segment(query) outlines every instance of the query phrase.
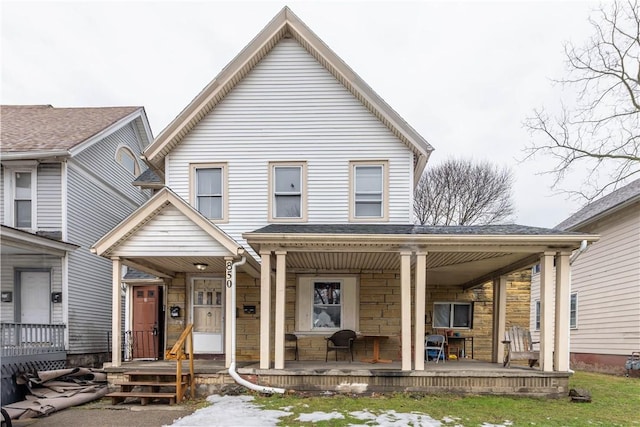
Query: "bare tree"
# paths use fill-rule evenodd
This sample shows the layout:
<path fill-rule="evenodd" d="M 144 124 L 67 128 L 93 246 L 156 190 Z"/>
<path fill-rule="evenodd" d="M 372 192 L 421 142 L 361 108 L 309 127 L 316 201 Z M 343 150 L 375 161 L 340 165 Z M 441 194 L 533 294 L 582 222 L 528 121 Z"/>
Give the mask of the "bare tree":
<path fill-rule="evenodd" d="M 533 135 L 541 135 L 540 141 L 532 141 L 526 149 L 528 160 L 541 153 L 554 159 L 553 167 L 543 172 L 554 176 L 553 188 L 589 201 L 616 188 L 640 173 L 640 14 L 638 0 L 621 0 L 603 4 L 590 19 L 594 35 L 580 48 L 570 43 L 564 44 L 568 77 L 555 81 L 575 91 L 575 101 L 568 106 L 563 101 L 561 111 L 558 115 L 550 115 L 543 109 L 535 110 L 533 116 L 525 120 L 525 125 Z M 575 170 L 586 172 L 587 176 L 580 188 L 570 190 L 562 189 L 562 181 Z"/>
<path fill-rule="evenodd" d="M 414 193 L 414 212 L 418 222 L 422 225 L 478 225 L 495 224 L 507 219 L 514 211 L 511 196 L 513 177 L 511 171 L 506 167 L 501 169 L 486 162 L 474 162 L 470 160 L 450 159 L 441 164 L 428 168 L 422 176 Z"/>

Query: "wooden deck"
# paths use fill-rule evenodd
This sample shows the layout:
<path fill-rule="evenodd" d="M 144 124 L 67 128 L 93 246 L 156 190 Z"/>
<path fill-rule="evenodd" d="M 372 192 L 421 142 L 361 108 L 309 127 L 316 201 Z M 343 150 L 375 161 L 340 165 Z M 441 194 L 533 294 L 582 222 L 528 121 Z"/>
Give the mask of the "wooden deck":
<path fill-rule="evenodd" d="M 239 362 L 237 372 L 249 381 L 261 385 L 284 388 L 292 391 L 311 393 L 337 393 L 360 394 L 408 392 L 431 394 L 444 393 L 467 394 L 489 394 L 518 396 L 557 397 L 567 396 L 570 373 L 543 372 L 536 368 L 512 364 L 511 368 L 505 368 L 498 364 L 465 359 L 443 363 L 426 362 L 425 371 L 401 371 L 399 362 L 380 364 L 357 362 L 287 361 L 283 370 L 261 370 L 257 362 Z M 224 387 L 235 383 L 224 367 L 224 361 L 195 360 L 196 395 L 201 396 L 219 393 Z M 152 370 L 165 369 L 175 371 L 175 361 L 135 361 L 123 363 L 119 368 L 105 367 L 108 374 L 110 387 L 114 388 L 127 380 L 123 372 L 134 370 Z"/>

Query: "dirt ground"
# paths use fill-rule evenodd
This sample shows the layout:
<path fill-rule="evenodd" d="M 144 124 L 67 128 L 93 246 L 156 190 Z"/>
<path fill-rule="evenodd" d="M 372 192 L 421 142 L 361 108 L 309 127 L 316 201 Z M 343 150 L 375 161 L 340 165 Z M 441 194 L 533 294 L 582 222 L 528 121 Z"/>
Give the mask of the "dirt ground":
<path fill-rule="evenodd" d="M 53 413 L 46 417 L 21 420 L 12 420 L 12 425 L 16 427 L 30 426 L 39 427 L 113 427 L 136 426 L 146 427 L 171 425 L 175 420 L 190 414 L 206 404 L 204 400 L 186 401 L 172 406 L 162 403 L 153 403 L 143 406 L 138 402 L 134 401 L 112 406 L 110 398 L 104 398 L 99 400 Z"/>

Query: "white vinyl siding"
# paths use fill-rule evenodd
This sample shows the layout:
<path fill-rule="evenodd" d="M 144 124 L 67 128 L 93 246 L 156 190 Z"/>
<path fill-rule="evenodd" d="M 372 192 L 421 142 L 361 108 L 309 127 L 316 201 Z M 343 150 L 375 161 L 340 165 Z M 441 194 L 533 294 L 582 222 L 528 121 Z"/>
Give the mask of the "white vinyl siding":
<path fill-rule="evenodd" d="M 0 166 L 0 224 L 6 225 L 5 220 L 5 185 L 5 181 L 4 176 L 5 170 L 4 166 Z"/>
<path fill-rule="evenodd" d="M 132 236 L 116 249 L 113 255 L 142 256 L 226 256 L 231 254 L 214 239 L 173 206 L 168 206 L 152 219 L 146 223 Z"/>
<path fill-rule="evenodd" d="M 269 162 L 306 162 L 308 184 L 307 223 L 347 223 L 349 218 L 349 162 L 353 160 L 387 160 L 389 168 L 389 217 L 387 223 L 410 224 L 412 215 L 412 153 L 341 84 L 293 39 L 284 39 L 240 82 L 213 111 L 203 118 L 199 123 L 166 158 L 167 185 L 185 200 L 189 200 L 189 164 L 195 161 L 228 161 L 229 185 L 229 222 L 219 227 L 245 246 L 240 234 L 267 225 L 269 216 Z"/>
<path fill-rule="evenodd" d="M 62 231 L 62 188 L 61 167 L 61 163 L 52 163 L 50 164 L 42 164 L 38 166 L 37 189 L 37 224 L 39 230 L 52 231 Z"/>
<path fill-rule="evenodd" d="M 594 227 L 577 230 L 600 235 L 600 240 L 590 246 L 572 265 L 572 293 L 578 293 L 578 323 L 576 329 L 571 329 L 571 352 L 584 353 L 627 355 L 640 347 L 640 277 L 640 204 L 636 203 L 626 209 L 598 222 Z M 533 275 L 532 280 L 532 300 L 537 299 L 540 291 L 539 275 Z"/>

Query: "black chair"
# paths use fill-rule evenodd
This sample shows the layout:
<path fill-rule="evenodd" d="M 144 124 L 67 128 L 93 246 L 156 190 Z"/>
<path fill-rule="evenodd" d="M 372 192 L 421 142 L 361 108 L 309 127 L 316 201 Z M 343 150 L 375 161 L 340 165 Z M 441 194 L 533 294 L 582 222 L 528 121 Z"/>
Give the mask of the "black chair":
<path fill-rule="evenodd" d="M 353 344 L 356 338 L 356 332 L 352 330 L 341 330 L 336 332 L 330 337 L 326 338 L 327 346 L 326 351 L 325 362 L 328 361 L 328 354 L 331 350 L 335 352 L 335 359 L 337 362 L 337 354 L 340 350 L 349 352 L 351 357 L 351 361 L 353 361 Z"/>
<path fill-rule="evenodd" d="M 296 335 L 291 333 L 287 333 L 284 338 L 285 340 L 285 351 L 290 349 L 294 351 L 294 360 L 298 360 L 298 339 Z"/>

